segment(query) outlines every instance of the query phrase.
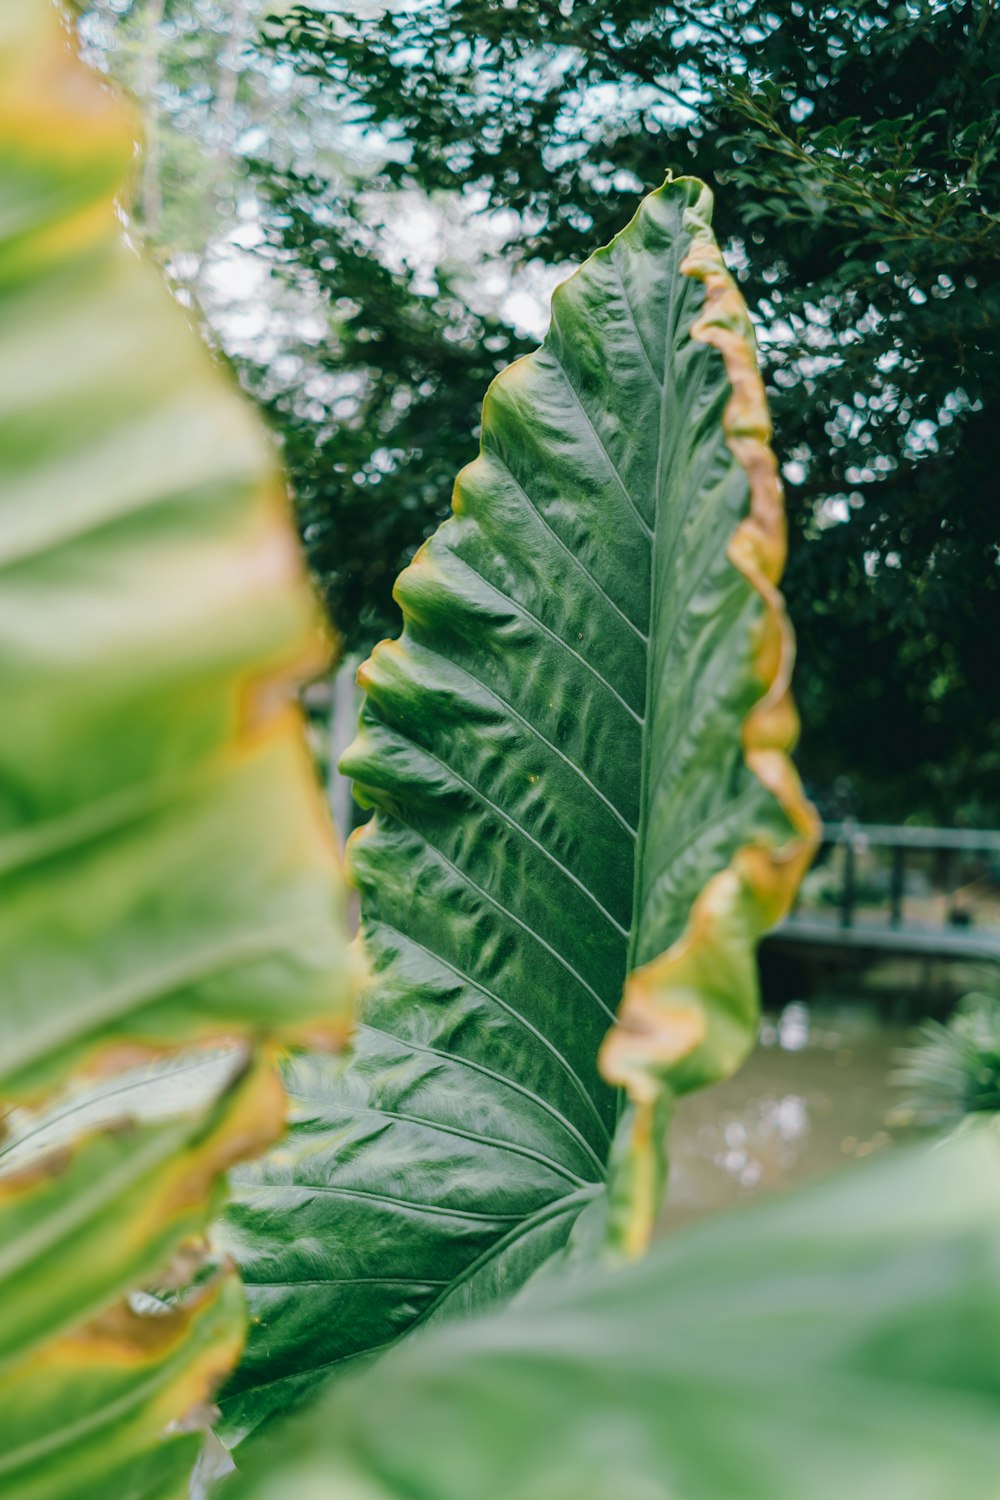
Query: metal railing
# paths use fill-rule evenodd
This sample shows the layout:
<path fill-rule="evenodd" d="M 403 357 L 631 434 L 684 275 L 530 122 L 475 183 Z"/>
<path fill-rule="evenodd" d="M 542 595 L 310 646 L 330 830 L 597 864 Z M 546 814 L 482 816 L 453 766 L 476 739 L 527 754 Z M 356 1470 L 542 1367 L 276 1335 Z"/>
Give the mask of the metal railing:
<path fill-rule="evenodd" d="M 915 850 L 943 853 L 949 863 L 958 852 L 973 855 L 1000 854 L 1000 831 L 879 825 L 865 825 L 850 820 L 823 824 L 821 845 L 843 849 L 843 874 L 839 903 L 840 926 L 845 929 L 853 926 L 856 901 L 856 861 L 859 854 L 873 848 L 884 848 L 891 851 L 888 926 L 896 931 L 902 927 L 907 853 Z"/>

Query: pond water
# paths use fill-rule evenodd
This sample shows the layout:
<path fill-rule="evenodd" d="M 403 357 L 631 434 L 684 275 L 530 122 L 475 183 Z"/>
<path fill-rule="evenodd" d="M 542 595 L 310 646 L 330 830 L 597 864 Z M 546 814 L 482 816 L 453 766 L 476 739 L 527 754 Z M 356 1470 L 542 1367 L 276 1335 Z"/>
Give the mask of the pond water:
<path fill-rule="evenodd" d="M 847 1162 L 879 1152 L 916 1133 L 905 1121 L 902 1090 L 893 1081 L 899 1049 L 913 1041 L 915 1026 L 887 1019 L 883 1005 L 828 999 L 788 1004 L 778 1013 L 765 1016 L 756 1050 L 733 1079 L 687 1097 L 679 1104 L 670 1135 L 670 1184 L 660 1226 L 664 1230 L 756 1195 L 829 1173 Z"/>

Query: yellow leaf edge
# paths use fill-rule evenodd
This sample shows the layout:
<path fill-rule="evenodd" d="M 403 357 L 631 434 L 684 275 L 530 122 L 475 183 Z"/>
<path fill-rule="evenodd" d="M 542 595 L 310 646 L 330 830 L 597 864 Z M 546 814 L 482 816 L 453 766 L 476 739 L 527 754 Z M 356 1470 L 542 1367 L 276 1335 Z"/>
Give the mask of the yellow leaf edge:
<path fill-rule="evenodd" d="M 755 339 L 747 308 L 711 230 L 712 193 L 705 187 L 683 219 L 693 238 L 680 270 L 703 285 L 706 298 L 689 334 L 720 352 L 732 391 L 722 419 L 727 444 L 749 481 L 749 510 L 728 542 L 727 557 L 758 594 L 764 606 L 754 639 L 754 667 L 763 691 L 742 723 L 740 737 L 746 766 L 774 798 L 794 835 L 779 848 L 753 842 L 739 847 L 727 867 L 712 877 L 695 900 L 684 932 L 665 952 L 628 974 L 616 1021 L 601 1046 L 598 1065 L 605 1080 L 625 1090 L 626 1104 L 612 1152 L 607 1240 L 610 1253 L 632 1260 L 645 1252 L 652 1237 L 666 1173 L 664 1136 L 673 1100 L 679 1094 L 727 1076 L 740 1066 L 754 1043 L 758 1010 L 755 955 L 757 940 L 787 913 L 818 845 L 820 825 L 790 758 L 800 727 L 790 687 L 795 651 L 793 632 L 778 585 L 787 557 L 787 533 L 783 495 L 763 381 L 758 368 Z"/>
<path fill-rule="evenodd" d="M 0 1454 L 0 1485 L 14 1494 L 62 1494 L 71 1474 L 74 1495 L 107 1493 L 105 1486 L 136 1462 L 151 1466 L 165 1480 L 181 1458 L 183 1472 L 197 1455 L 199 1432 L 207 1427 L 213 1396 L 238 1358 L 245 1338 L 246 1315 L 240 1280 L 233 1267 L 222 1267 L 211 1279 L 153 1317 L 138 1311 L 124 1298 L 104 1311 L 98 1318 L 46 1344 L 2 1382 L 7 1413 L 26 1403 L 29 1411 L 51 1401 L 58 1414 L 60 1395 L 67 1387 L 93 1392 L 106 1406 L 107 1421 L 83 1415 L 73 1426 L 60 1428 L 58 1446 L 44 1433 L 33 1441 L 5 1444 Z M 195 1439 L 177 1456 L 169 1451 L 184 1433 Z M 187 1476 L 177 1494 L 189 1492 Z"/>

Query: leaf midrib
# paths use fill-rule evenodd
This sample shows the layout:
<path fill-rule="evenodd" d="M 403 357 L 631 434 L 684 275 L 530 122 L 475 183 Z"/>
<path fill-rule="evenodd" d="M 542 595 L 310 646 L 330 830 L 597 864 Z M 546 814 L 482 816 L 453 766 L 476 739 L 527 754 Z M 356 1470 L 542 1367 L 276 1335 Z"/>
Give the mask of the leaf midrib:
<path fill-rule="evenodd" d="M 663 567 L 658 566 L 657 546 L 661 513 L 664 455 L 667 444 L 666 424 L 673 388 L 667 381 L 669 355 L 676 342 L 679 301 L 687 290 L 688 283 L 681 270 L 683 255 L 677 254 L 676 239 L 671 245 L 673 273 L 670 277 L 670 299 L 665 322 L 663 379 L 658 385 L 660 393 L 654 492 L 653 525 L 649 533 L 650 593 L 650 637 L 646 653 L 646 677 L 644 725 L 640 747 L 640 795 L 638 828 L 636 834 L 631 926 L 626 961 L 626 977 L 635 970 L 641 929 L 643 869 L 642 857 L 648 830 L 650 799 L 652 696 L 657 654 L 653 644 L 658 617 L 661 578 L 669 571 L 683 531 L 683 518 L 679 518 L 669 554 Z M 614 262 L 613 246 L 608 257 Z M 619 1093 L 619 1110 L 624 1097 Z"/>

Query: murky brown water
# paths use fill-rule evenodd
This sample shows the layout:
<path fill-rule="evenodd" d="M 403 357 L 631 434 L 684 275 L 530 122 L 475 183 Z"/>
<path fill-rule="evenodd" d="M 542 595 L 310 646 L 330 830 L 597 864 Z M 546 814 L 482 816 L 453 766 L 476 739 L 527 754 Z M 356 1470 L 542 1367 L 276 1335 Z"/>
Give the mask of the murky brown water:
<path fill-rule="evenodd" d="M 679 1105 L 670 1136 L 671 1178 L 661 1223 L 663 1230 L 755 1195 L 828 1173 L 845 1163 L 882 1150 L 914 1133 L 902 1123 L 902 1092 L 891 1080 L 899 1048 L 913 1040 L 914 1028 L 885 1020 L 878 1007 L 832 1001 L 788 1005 L 780 1014 L 766 1017 L 757 1049 L 740 1072 L 725 1083 L 690 1096 Z"/>

